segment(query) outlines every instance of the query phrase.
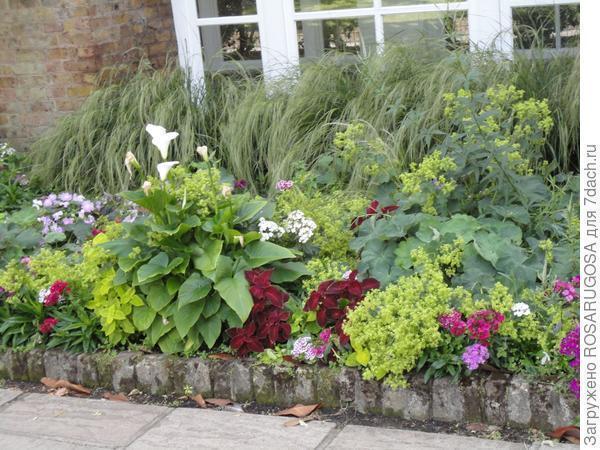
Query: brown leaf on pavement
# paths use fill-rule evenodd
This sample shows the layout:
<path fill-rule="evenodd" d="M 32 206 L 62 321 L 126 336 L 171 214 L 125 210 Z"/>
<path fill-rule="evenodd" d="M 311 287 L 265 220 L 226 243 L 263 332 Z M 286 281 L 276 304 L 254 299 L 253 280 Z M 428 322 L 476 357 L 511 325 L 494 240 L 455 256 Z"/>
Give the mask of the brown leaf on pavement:
<path fill-rule="evenodd" d="M 118 393 L 116 394 L 111 392 L 108 392 L 104 393 L 103 398 L 108 399 L 106 400 L 117 401 L 128 402 L 129 400 L 127 396 L 123 393 Z"/>
<path fill-rule="evenodd" d="M 205 402 L 211 405 L 216 406 L 223 407 L 229 405 L 233 403 L 232 401 L 228 399 L 210 398 L 205 400 Z"/>
<path fill-rule="evenodd" d="M 580 428 L 576 426 L 567 426 L 563 427 L 560 427 L 547 434 L 552 438 L 560 440 L 563 439 L 568 441 L 574 444 L 580 444 Z"/>
<path fill-rule="evenodd" d="M 195 401 L 197 405 L 201 408 L 206 408 L 206 402 L 203 397 L 199 392 L 196 396 L 190 398 Z"/>
<path fill-rule="evenodd" d="M 228 361 L 236 359 L 233 355 L 226 353 L 216 353 L 212 354 L 209 354 L 207 358 L 212 359 Z"/>
<path fill-rule="evenodd" d="M 295 417 L 302 418 L 307 416 L 314 412 L 321 405 L 318 403 L 316 404 L 308 405 L 298 404 L 290 408 L 275 413 L 275 415 L 280 416 L 290 415 Z"/>
<path fill-rule="evenodd" d="M 311 415 L 304 418 L 294 418 L 284 422 L 283 426 L 286 427 L 292 427 L 300 425 L 305 425 L 306 422 L 316 419 L 315 415 Z"/>
<path fill-rule="evenodd" d="M 54 379 L 46 377 L 41 378 L 41 383 L 50 388 L 53 389 L 65 388 L 71 391 L 81 394 L 89 395 L 91 394 L 91 390 L 83 386 L 78 384 L 74 384 L 66 380 L 58 379 Z"/>
<path fill-rule="evenodd" d="M 69 390 L 67 388 L 63 387 L 60 388 L 51 393 L 51 395 L 60 397 L 65 396 L 69 394 Z"/>

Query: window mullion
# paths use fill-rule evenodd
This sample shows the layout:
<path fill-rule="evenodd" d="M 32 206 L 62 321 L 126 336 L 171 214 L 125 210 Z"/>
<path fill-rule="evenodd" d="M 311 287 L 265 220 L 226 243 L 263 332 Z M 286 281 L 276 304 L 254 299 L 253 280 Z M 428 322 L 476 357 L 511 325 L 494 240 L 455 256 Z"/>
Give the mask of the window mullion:
<path fill-rule="evenodd" d="M 377 48 L 377 53 L 382 53 L 384 49 L 385 44 L 384 27 L 384 20 L 383 15 L 381 12 L 382 4 L 382 0 L 373 0 L 374 15 L 375 37 Z"/>
<path fill-rule="evenodd" d="M 174 24 L 178 45 L 179 65 L 188 71 L 193 87 L 204 89 L 204 68 L 199 29 L 197 22 L 198 15 L 195 0 L 171 0 Z"/>

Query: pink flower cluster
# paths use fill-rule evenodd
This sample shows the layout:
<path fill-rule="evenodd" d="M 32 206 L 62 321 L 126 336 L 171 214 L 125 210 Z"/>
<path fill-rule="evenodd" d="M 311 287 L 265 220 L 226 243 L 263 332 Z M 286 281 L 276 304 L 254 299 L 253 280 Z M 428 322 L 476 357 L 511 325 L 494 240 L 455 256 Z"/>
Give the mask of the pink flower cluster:
<path fill-rule="evenodd" d="M 292 355 L 296 358 L 302 357 L 307 361 L 312 361 L 316 359 L 320 359 L 324 357 L 330 340 L 332 331 L 329 328 L 322 331 L 319 335 L 319 339 L 314 342 L 310 336 L 300 337 L 294 344 Z"/>
<path fill-rule="evenodd" d="M 554 284 L 553 291 L 561 296 L 569 303 L 570 303 L 579 298 L 579 294 L 577 290 L 580 286 L 580 274 L 571 278 L 569 282 L 565 281 L 557 280 Z"/>
<path fill-rule="evenodd" d="M 578 325 L 570 331 L 562 340 L 560 346 L 560 353 L 565 356 L 573 357 L 573 359 L 568 363 L 579 372 L 580 362 L 580 326 Z M 580 387 L 578 378 L 574 378 L 570 383 L 569 386 L 572 392 L 579 398 L 580 394 Z"/>
<path fill-rule="evenodd" d="M 462 356 L 462 361 L 466 364 L 468 369 L 472 371 L 476 370 L 480 365 L 485 363 L 489 358 L 489 352 L 488 348 L 484 345 L 476 343 L 467 347 L 466 347 L 465 351 Z"/>
<path fill-rule="evenodd" d="M 291 180 L 279 180 L 276 184 L 276 189 L 279 191 L 285 191 L 291 189 L 295 183 Z"/>
<path fill-rule="evenodd" d="M 466 323 L 462 319 L 462 315 L 459 311 L 453 310 L 451 313 L 445 314 L 439 317 L 438 320 L 442 327 L 450 332 L 453 336 L 461 336 L 466 330 Z"/>
<path fill-rule="evenodd" d="M 39 326 L 39 331 L 43 334 L 50 334 L 58 322 L 58 320 L 54 318 L 50 317 L 44 320 Z"/>
<path fill-rule="evenodd" d="M 60 280 L 56 280 L 51 286 L 43 301 L 44 306 L 50 307 L 55 305 L 59 303 L 62 298 L 64 293 L 68 293 L 72 290 L 68 286 L 67 282 Z"/>
<path fill-rule="evenodd" d="M 467 321 L 467 326 L 469 333 L 471 339 L 480 341 L 483 345 L 487 346 L 488 344 L 487 340 L 490 338 L 492 334 L 497 332 L 501 323 L 505 320 L 504 315 L 498 312 L 491 310 L 481 310 L 472 314 Z"/>

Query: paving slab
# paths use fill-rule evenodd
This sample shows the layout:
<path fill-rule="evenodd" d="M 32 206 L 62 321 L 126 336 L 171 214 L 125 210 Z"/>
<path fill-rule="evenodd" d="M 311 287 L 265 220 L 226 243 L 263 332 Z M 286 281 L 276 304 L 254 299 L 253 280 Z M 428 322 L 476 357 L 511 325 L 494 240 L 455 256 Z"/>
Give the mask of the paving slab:
<path fill-rule="evenodd" d="M 405 450 L 462 450 L 466 449 L 489 450 L 500 450 L 555 449 L 574 449 L 574 446 L 554 444 L 545 446 L 538 444 L 528 445 L 521 443 L 514 443 L 502 441 L 498 441 L 455 435 L 404 430 L 368 427 L 366 426 L 348 425 L 340 432 L 326 448 L 331 449 L 346 450 L 350 449 L 357 450 L 365 449 L 372 450 L 388 450 L 392 449 Z"/>
<path fill-rule="evenodd" d="M 112 447 L 105 447 L 89 446 L 79 443 L 70 443 L 50 440 L 46 438 L 36 438 L 0 433 L 0 437 L 1 449 L 6 450 L 77 450 L 81 449 L 86 450 L 105 450 Z"/>
<path fill-rule="evenodd" d="M 136 405 L 123 402 L 67 397 L 58 397 L 40 394 L 27 394 L 10 404 L 0 412 L 0 433 L 30 437 L 31 439 L 46 438 L 78 444 L 82 446 L 126 446 L 148 427 L 170 412 L 170 408 L 147 405 Z"/>
<path fill-rule="evenodd" d="M 128 449 L 135 450 L 181 448 L 216 449 L 314 449 L 336 425 L 332 423 L 312 421 L 306 423 L 306 426 L 284 427 L 283 425 L 289 418 L 220 411 L 215 411 L 192 409 L 177 409 L 167 416 L 161 422 L 135 441 Z"/>
<path fill-rule="evenodd" d="M 17 389 L 0 389 L 0 406 L 12 400 L 20 395 L 23 392 Z"/>

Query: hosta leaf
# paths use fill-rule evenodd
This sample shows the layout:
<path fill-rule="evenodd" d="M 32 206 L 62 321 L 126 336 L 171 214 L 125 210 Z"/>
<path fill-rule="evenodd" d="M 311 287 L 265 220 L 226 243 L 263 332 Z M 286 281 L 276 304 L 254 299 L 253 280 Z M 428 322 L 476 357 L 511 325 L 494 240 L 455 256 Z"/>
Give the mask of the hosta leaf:
<path fill-rule="evenodd" d="M 214 291 L 213 293 L 206 298 L 204 308 L 202 313 L 205 318 L 207 318 L 217 313 L 221 305 L 222 301 L 221 297 L 218 292 Z"/>
<path fill-rule="evenodd" d="M 273 266 L 275 269 L 270 280 L 275 283 L 280 283 L 291 282 L 296 280 L 301 277 L 310 275 L 310 273 L 306 266 L 302 263 L 298 262 L 274 262 Z"/>
<path fill-rule="evenodd" d="M 212 239 L 203 244 L 199 250 L 202 254 L 193 258 L 194 267 L 202 272 L 205 276 L 216 269 L 219 257 L 221 253 L 223 245 L 223 240 L 212 240 Z"/>
<path fill-rule="evenodd" d="M 262 266 L 272 262 L 284 259 L 291 259 L 296 257 L 296 255 L 288 249 L 273 243 L 265 241 L 255 241 L 246 246 L 245 251 L 246 258 L 248 262 L 249 267 L 253 268 Z"/>
<path fill-rule="evenodd" d="M 204 301 L 196 301 L 196 302 L 185 304 L 184 306 L 180 306 L 174 314 L 173 319 L 178 332 L 181 339 L 185 338 L 191 328 L 199 319 L 203 311 Z"/>
<path fill-rule="evenodd" d="M 150 260 L 149 262 L 141 266 L 137 271 L 137 275 L 138 283 L 142 284 L 143 283 L 155 277 L 168 273 L 169 259 L 168 254 L 161 252 Z"/>
<path fill-rule="evenodd" d="M 187 280 L 183 283 L 179 289 L 178 300 L 179 308 L 190 303 L 195 302 L 205 297 L 210 291 L 212 287 L 212 281 L 195 272 L 187 278 Z"/>
<path fill-rule="evenodd" d="M 208 348 L 212 348 L 219 337 L 221 333 L 222 323 L 221 318 L 217 315 L 213 315 L 207 319 L 203 320 L 198 323 L 198 328 Z"/>
<path fill-rule="evenodd" d="M 138 331 L 144 331 L 148 329 L 152 324 L 156 316 L 156 312 L 151 308 L 147 306 L 142 306 L 140 307 L 135 307 L 133 310 L 132 320 L 134 325 Z"/>
<path fill-rule="evenodd" d="M 269 203 L 265 200 L 251 200 L 244 203 L 241 208 L 237 212 L 237 216 L 234 221 L 234 223 L 240 223 L 251 219 L 255 216 Z"/>
<path fill-rule="evenodd" d="M 223 279 L 215 284 L 215 288 L 230 308 L 235 312 L 242 322 L 246 321 L 253 306 L 253 300 L 249 292 L 249 287 L 243 273 L 241 272 L 230 278 Z"/>
<path fill-rule="evenodd" d="M 166 354 L 172 354 L 182 352 L 184 348 L 184 344 L 177 331 L 178 330 L 172 330 L 159 340 L 158 344 L 162 352 Z"/>
<path fill-rule="evenodd" d="M 157 282 L 156 284 L 152 285 L 146 298 L 147 302 L 152 309 L 157 312 L 161 310 L 166 306 L 167 306 L 173 297 L 169 294 L 165 285 L 161 282 Z"/>

